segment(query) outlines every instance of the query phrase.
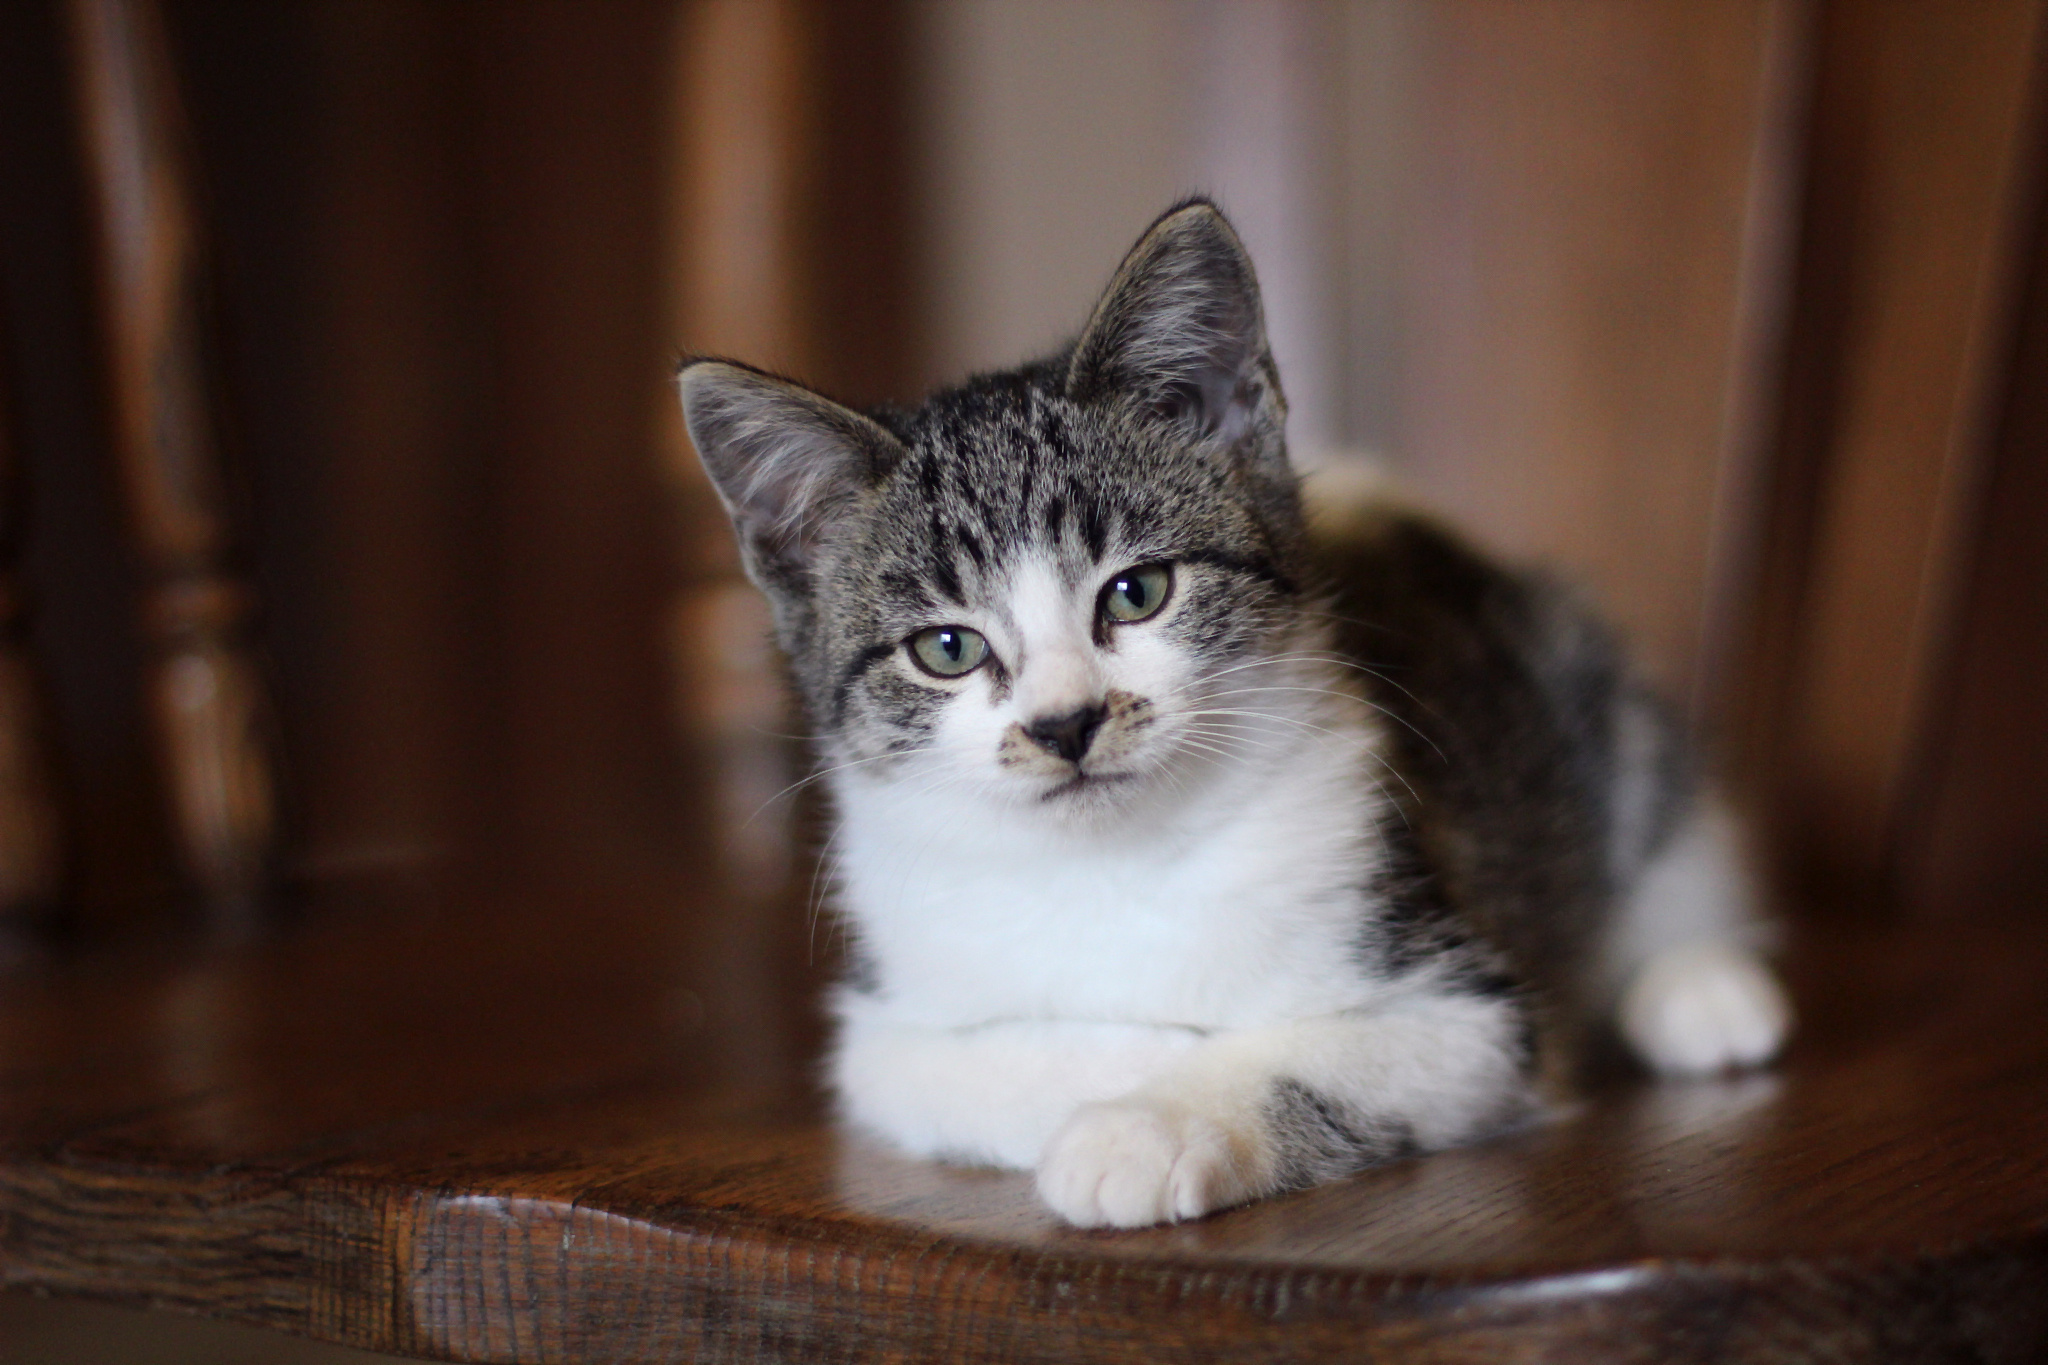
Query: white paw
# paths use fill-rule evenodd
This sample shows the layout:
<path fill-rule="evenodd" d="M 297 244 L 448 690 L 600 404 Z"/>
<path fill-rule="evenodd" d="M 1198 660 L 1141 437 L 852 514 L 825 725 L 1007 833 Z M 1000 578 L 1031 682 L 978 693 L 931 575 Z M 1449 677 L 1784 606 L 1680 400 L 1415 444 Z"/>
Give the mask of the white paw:
<path fill-rule="evenodd" d="M 1224 1127 L 1177 1107 L 1145 1101 L 1113 1101 L 1082 1106 L 1049 1140 L 1038 1168 L 1036 1187 L 1051 1208 L 1074 1225 L 1132 1227 L 1193 1218 L 1248 1199 L 1252 1194 Z"/>
<path fill-rule="evenodd" d="M 1766 1062 L 1780 1049 L 1791 1023 L 1791 1008 L 1782 988 L 1768 968 L 1747 950 L 1716 943 L 1695 943 L 1666 950 L 1649 959 L 1628 987 L 1618 1011 L 1622 1034 L 1649 1065 L 1665 1074 L 1698 1075 Z"/>

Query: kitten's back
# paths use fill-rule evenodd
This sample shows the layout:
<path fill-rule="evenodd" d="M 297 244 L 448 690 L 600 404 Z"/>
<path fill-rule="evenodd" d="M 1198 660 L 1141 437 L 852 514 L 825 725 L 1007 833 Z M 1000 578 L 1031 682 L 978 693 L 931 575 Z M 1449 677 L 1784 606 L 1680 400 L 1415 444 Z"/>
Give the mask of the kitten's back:
<path fill-rule="evenodd" d="M 1532 989 L 1546 1028 L 1546 1069 L 1575 1062 L 1590 1027 L 1610 1013 L 1616 989 L 1609 967 L 1632 885 L 1678 833 L 1698 798 L 1695 768 L 1669 710 L 1629 672 L 1615 635 L 1581 599 L 1546 577 L 1502 567 L 1433 520 L 1390 501 L 1376 500 L 1318 536 L 1316 549 L 1331 596 L 1335 635 L 1372 703 L 1386 714 L 1397 814 L 1382 832 L 1394 852 L 1394 911 L 1424 935 L 1474 933 L 1506 955 L 1515 976 Z"/>

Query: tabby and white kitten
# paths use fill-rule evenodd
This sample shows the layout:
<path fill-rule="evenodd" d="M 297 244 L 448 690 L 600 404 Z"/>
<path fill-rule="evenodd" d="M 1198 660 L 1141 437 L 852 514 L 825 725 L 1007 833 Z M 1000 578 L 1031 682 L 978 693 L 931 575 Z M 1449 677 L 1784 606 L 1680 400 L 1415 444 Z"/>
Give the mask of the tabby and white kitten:
<path fill-rule="evenodd" d="M 729 509 L 802 691 L 838 812 L 835 902 L 853 930 L 855 968 L 838 991 L 830 1078 L 844 1117 L 922 1155 L 1035 1169 L 1041 1196 L 1073 1224 L 1130 1226 L 1180 1219 L 1489 1134 L 1531 1116 L 1607 1022 L 1656 1070 L 1692 1074 L 1768 1059 L 1789 1023 L 1783 992 L 1753 952 L 1749 894 L 1724 816 L 1700 793 L 1668 714 L 1629 674 L 1605 628 L 1555 585 L 1494 566 L 1432 523 L 1391 507 L 1369 509 L 1325 552 L 1312 548 L 1282 434 L 1285 411 L 1250 259 L 1220 212 L 1197 199 L 1162 216 L 1126 258 L 1077 341 L 1053 357 L 939 392 L 917 410 L 858 413 L 787 381 L 723 360 L 694 360 L 680 374 L 688 429 Z"/>

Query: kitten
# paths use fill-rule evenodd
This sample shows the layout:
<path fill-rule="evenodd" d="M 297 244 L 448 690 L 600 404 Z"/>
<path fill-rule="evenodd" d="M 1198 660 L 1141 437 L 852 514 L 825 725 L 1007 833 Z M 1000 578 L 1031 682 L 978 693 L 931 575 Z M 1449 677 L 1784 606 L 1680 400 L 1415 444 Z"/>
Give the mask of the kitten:
<path fill-rule="evenodd" d="M 723 360 L 688 362 L 679 377 L 689 431 L 731 515 L 807 705 L 838 815 L 835 901 L 853 930 L 855 967 L 838 991 L 830 1079 L 844 1117 L 921 1155 L 1034 1169 L 1045 1202 L 1074 1224 L 1131 1226 L 1180 1219 L 1490 1134 L 1535 1114 L 1606 1020 L 1658 1071 L 1695 1074 L 1770 1058 L 1789 1024 L 1784 994 L 1750 947 L 1754 923 L 1727 816 L 1699 791 L 1671 717 L 1627 671 L 1606 628 L 1556 585 L 1494 566 L 1425 518 L 1372 507 L 1319 555 L 1307 534 L 1251 262 L 1222 214 L 1198 199 L 1166 213 L 1130 252 L 1076 342 L 1050 358 L 943 390 L 914 412 L 857 413 L 793 383 Z"/>

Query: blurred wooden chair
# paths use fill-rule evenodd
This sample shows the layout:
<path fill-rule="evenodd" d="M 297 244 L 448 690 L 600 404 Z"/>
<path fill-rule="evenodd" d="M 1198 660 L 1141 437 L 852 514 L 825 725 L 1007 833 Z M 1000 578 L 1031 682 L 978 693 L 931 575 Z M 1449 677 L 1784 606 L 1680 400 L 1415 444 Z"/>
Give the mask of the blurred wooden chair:
<path fill-rule="evenodd" d="M 75 0 L 66 7 L 72 30 L 81 149 L 94 204 L 101 317 L 119 482 L 145 584 L 139 613 L 150 645 L 148 699 L 183 860 L 216 924 L 228 932 L 249 928 L 265 888 L 275 826 L 266 690 L 246 637 L 255 604 L 250 584 L 233 566 L 235 539 L 227 514 L 218 404 L 210 355 L 206 234 L 195 200 L 188 132 L 159 11 L 149 0 Z"/>
<path fill-rule="evenodd" d="M 65 7 L 72 43 L 79 149 L 94 212 L 92 242 L 116 475 L 144 585 L 136 615 L 149 642 L 148 705 L 184 868 L 216 929 L 232 935 L 252 928 L 266 885 L 275 825 L 265 686 L 247 637 L 254 599 L 247 577 L 236 572 L 221 459 L 218 396 L 212 381 L 205 230 L 195 205 L 188 136 L 157 8 L 145 0 L 79 0 Z M 0 446 L 0 552 L 8 560 L 0 576 L 0 919 L 24 938 L 45 927 L 61 890 L 64 856 L 42 700 L 20 639 L 20 592 L 15 581 L 20 497 L 16 461 Z"/>

